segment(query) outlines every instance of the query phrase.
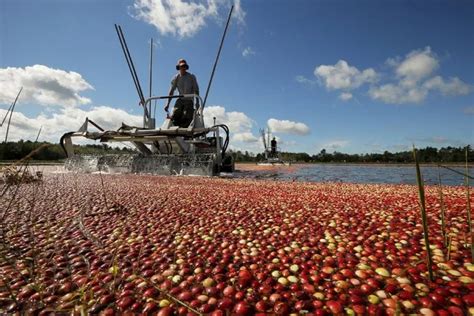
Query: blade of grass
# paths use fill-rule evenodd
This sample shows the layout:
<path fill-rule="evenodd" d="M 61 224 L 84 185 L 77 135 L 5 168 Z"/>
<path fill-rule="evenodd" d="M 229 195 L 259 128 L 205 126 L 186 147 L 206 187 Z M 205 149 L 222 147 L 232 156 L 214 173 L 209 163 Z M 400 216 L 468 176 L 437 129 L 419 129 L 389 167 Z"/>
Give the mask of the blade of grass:
<path fill-rule="evenodd" d="M 469 233 L 470 237 L 471 259 L 472 264 L 474 261 L 474 236 L 472 227 L 471 214 L 470 196 L 469 177 L 468 155 L 468 146 L 466 146 L 465 156 L 466 160 L 466 169 L 465 184 L 466 188 L 467 210 L 467 214 Z"/>
<path fill-rule="evenodd" d="M 441 227 L 443 243 L 444 247 L 448 246 L 447 245 L 446 227 L 445 218 L 445 209 L 444 198 L 442 188 L 441 177 L 439 167 L 438 168 L 438 173 L 439 187 L 438 185 L 439 191 L 439 195 L 441 211 Z"/>
<path fill-rule="evenodd" d="M 449 167 L 439 164 L 438 163 L 438 167 L 441 167 L 451 171 L 458 174 L 462 175 L 463 177 L 467 177 L 474 180 L 474 177 L 471 176 L 465 173 L 461 172 Z"/>
<path fill-rule="evenodd" d="M 450 234 L 448 237 L 448 245 L 447 260 L 448 262 L 450 259 L 451 251 L 452 241 L 452 237 Z"/>
<path fill-rule="evenodd" d="M 20 91 L 19 91 L 13 104 L 11 108 L 10 114 L 7 126 L 6 135 L 5 133 L 5 138 L 4 142 L 7 143 L 9 131 L 10 128 L 12 115 L 14 111 L 15 107 L 16 104 L 21 93 L 23 89 L 23 87 L 21 87 Z"/>
<path fill-rule="evenodd" d="M 428 226 L 426 213 L 425 200 L 424 187 L 421 175 L 419 164 L 417 157 L 415 146 L 413 146 L 413 154 L 415 163 L 417 179 L 418 188 L 419 194 L 420 204 L 422 219 L 424 235 L 424 239 L 427 255 L 427 264 L 429 275 L 430 281 L 434 281 L 433 273 L 432 268 L 432 261 L 428 231 Z"/>

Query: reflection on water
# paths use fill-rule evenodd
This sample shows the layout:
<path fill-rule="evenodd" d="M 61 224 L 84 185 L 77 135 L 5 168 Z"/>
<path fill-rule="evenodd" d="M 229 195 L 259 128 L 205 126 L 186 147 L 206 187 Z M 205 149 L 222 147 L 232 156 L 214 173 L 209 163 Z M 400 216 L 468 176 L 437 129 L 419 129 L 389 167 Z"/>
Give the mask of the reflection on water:
<path fill-rule="evenodd" d="M 299 181 L 324 182 L 373 183 L 408 184 L 416 184 L 416 172 L 414 166 L 394 166 L 354 165 L 338 165 L 323 164 L 319 165 L 312 165 L 304 166 L 296 170 L 292 174 L 284 173 L 278 174 L 277 178 L 284 179 L 293 179 Z M 438 184 L 438 173 L 441 173 L 442 185 L 464 185 L 464 180 L 463 176 L 446 169 L 442 168 L 427 166 L 422 166 L 421 170 L 425 184 Z M 465 168 L 459 167 L 452 167 L 459 172 L 465 172 Z"/>

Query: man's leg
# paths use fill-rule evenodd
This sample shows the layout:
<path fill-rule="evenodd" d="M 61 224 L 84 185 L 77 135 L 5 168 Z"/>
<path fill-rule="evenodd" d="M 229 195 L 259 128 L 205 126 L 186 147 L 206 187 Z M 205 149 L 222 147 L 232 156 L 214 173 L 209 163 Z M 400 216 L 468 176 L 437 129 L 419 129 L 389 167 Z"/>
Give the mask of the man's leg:
<path fill-rule="evenodd" d="M 182 125 L 184 125 L 180 127 L 188 127 L 192 121 L 194 117 L 194 112 L 193 101 L 191 100 L 184 100 L 183 112 L 182 121 Z"/>
<path fill-rule="evenodd" d="M 175 103 L 172 116 L 172 122 L 174 126 L 178 126 L 182 125 L 183 114 L 184 108 L 184 103 L 182 99 L 177 99 L 177 100 Z"/>

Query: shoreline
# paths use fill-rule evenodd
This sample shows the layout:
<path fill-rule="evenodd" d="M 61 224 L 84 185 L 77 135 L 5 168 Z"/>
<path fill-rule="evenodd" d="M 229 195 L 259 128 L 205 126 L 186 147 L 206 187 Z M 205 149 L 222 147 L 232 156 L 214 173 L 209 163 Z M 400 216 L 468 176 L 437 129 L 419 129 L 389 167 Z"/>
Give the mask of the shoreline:
<path fill-rule="evenodd" d="M 293 163 L 288 166 L 284 166 L 278 165 L 272 166 L 270 165 L 260 166 L 255 162 L 236 162 L 235 165 L 237 170 L 237 166 L 246 166 L 269 167 L 279 167 L 283 168 L 294 167 L 319 166 L 329 165 L 346 166 L 366 166 L 389 167 L 393 167 L 414 166 L 414 162 L 406 163 L 386 163 L 368 162 L 364 163 L 356 162 L 319 162 L 311 163 L 299 162 Z M 39 166 L 44 165 L 49 166 L 62 165 L 65 161 L 30 161 L 29 165 Z M 448 166 L 453 167 L 465 167 L 465 163 L 449 162 L 447 163 L 440 163 L 440 165 Z M 0 161 L 0 166 L 7 166 L 15 163 L 18 160 L 13 160 L 9 161 Z M 420 163 L 420 166 L 436 167 L 439 163 Z M 468 164 L 469 168 L 474 168 L 474 162 L 469 162 Z"/>

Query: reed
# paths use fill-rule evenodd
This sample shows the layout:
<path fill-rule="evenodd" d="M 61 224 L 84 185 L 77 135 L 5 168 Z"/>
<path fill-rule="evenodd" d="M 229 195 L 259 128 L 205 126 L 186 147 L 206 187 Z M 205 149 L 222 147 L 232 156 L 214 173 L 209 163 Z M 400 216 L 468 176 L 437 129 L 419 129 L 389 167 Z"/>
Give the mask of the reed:
<path fill-rule="evenodd" d="M 441 177 L 439 167 L 438 168 L 438 179 L 439 183 L 438 187 L 439 193 L 440 206 L 441 210 L 440 209 L 441 215 L 441 230 L 443 242 L 443 246 L 446 248 L 447 246 L 446 222 L 445 224 L 446 217 L 446 213 L 445 210 L 444 197 L 442 187 Z"/>
<path fill-rule="evenodd" d="M 466 160 L 466 164 L 465 166 L 466 170 L 465 183 L 466 188 L 467 210 L 467 216 L 470 239 L 471 259 L 471 262 L 474 262 L 474 236 L 472 227 L 471 214 L 470 196 L 469 177 L 468 155 L 468 146 L 466 146 L 465 156 Z"/>
<path fill-rule="evenodd" d="M 452 237 L 450 234 L 448 237 L 448 244 L 447 257 L 447 261 L 450 261 L 451 255 L 452 238 Z"/>
<path fill-rule="evenodd" d="M 430 247 L 427 218 L 426 212 L 425 199 L 424 187 L 421 174 L 418 160 L 415 147 L 413 145 L 413 154 L 415 163 L 418 187 L 420 203 L 420 207 L 421 211 L 423 228 L 425 245 L 427 256 L 427 264 L 430 281 L 434 281 L 434 278 L 432 268 L 432 259 Z"/>

